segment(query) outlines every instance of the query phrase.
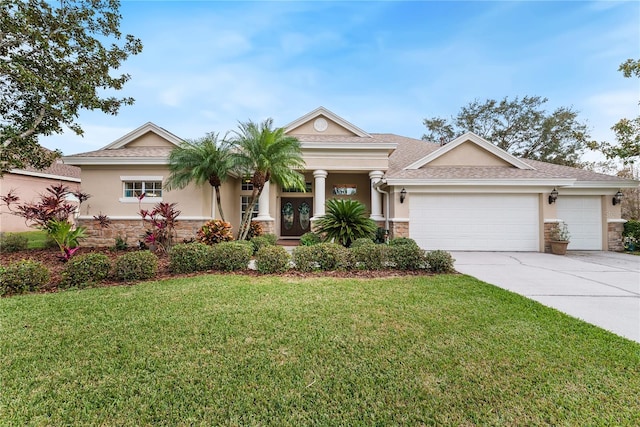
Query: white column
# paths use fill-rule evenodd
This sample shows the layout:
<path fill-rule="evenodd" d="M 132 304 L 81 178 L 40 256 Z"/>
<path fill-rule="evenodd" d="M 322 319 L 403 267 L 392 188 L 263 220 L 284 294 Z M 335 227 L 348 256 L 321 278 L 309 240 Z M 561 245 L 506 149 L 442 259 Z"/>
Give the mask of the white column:
<path fill-rule="evenodd" d="M 382 213 L 382 195 L 373 186 L 383 177 L 384 173 L 376 170 L 369 173 L 369 175 L 371 182 L 371 189 L 370 187 L 371 195 L 371 213 L 370 218 L 376 221 L 380 221 L 384 220 Z"/>
<path fill-rule="evenodd" d="M 325 182 L 328 172 L 324 170 L 317 170 L 312 173 L 315 179 L 314 198 L 314 212 L 312 220 L 316 220 L 317 219 L 325 214 Z"/>
<path fill-rule="evenodd" d="M 263 221 L 270 221 L 275 220 L 270 216 L 269 211 L 270 189 L 270 183 L 268 180 L 264 185 L 263 189 L 260 195 L 258 203 L 259 203 L 258 210 L 258 216 L 254 218 L 254 220 Z"/>

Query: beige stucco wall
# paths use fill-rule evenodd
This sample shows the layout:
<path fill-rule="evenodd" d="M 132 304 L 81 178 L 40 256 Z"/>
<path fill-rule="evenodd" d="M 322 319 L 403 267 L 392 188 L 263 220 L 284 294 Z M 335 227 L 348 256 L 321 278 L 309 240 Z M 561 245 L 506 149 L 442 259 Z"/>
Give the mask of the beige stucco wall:
<path fill-rule="evenodd" d="M 475 144 L 476 143 L 466 142 L 428 163 L 431 166 L 494 166 L 513 167 L 512 165 Z"/>
<path fill-rule="evenodd" d="M 34 202 L 40 199 L 40 195 L 45 193 L 47 188 L 53 185 L 63 184 L 68 187 L 72 191 L 76 191 L 80 189 L 80 183 L 60 180 L 22 175 L 10 173 L 6 173 L 0 180 L 0 194 L 5 195 L 13 189 L 22 202 Z M 29 231 L 34 230 L 25 224 L 24 219 L 9 213 L 8 209 L 3 205 L 0 209 L 0 232 L 14 232 Z"/>
<path fill-rule="evenodd" d="M 170 147 L 174 147 L 174 145 L 168 141 L 153 132 L 148 132 L 143 135 L 127 144 L 127 148 L 142 147 L 164 147 L 168 146 Z"/>
<path fill-rule="evenodd" d="M 327 122 L 328 126 L 326 130 L 322 132 L 319 132 L 314 129 L 314 123 L 317 118 L 303 124 L 298 127 L 291 130 L 286 134 L 291 135 L 311 135 L 315 134 L 322 135 L 333 135 L 352 136 L 356 136 L 354 133 L 339 125 L 323 115 L 319 115 L 318 119 L 319 118 L 324 118 Z"/>
<path fill-rule="evenodd" d="M 320 169 L 324 170 L 345 171 L 364 171 L 368 172 L 376 170 L 386 171 L 388 168 L 388 151 L 383 149 L 376 150 L 372 149 L 365 150 L 345 149 L 328 149 L 324 150 L 318 149 L 303 149 L 303 156 L 307 170 L 316 170 Z"/>

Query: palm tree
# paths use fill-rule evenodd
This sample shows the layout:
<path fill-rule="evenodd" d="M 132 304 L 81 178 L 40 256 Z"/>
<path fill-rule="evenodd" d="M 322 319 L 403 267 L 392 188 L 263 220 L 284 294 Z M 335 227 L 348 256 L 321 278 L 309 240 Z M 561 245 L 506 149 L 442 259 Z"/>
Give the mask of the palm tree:
<path fill-rule="evenodd" d="M 370 238 L 374 236 L 377 228 L 376 223 L 366 215 L 366 206 L 359 201 L 353 200 L 329 199 L 326 204 L 326 214 L 316 221 L 317 233 L 325 234 L 325 241 L 334 241 L 348 248 L 354 240 L 365 237 Z"/>
<path fill-rule="evenodd" d="M 250 200 L 241 223 L 238 234 L 238 240 L 244 240 L 248 234 L 253 210 L 261 194 L 266 182 L 272 182 L 284 188 L 294 188 L 304 191 L 305 187 L 304 176 L 295 169 L 303 169 L 305 164 L 302 155 L 300 142 L 294 137 L 285 135 L 283 128 L 272 129 L 273 120 L 269 118 L 261 123 L 248 122 L 240 123 L 231 140 L 238 150 L 234 155 L 241 172 L 244 176 L 250 177 L 253 188 Z"/>
<path fill-rule="evenodd" d="M 208 133 L 205 137 L 195 140 L 185 141 L 179 146 L 172 150 L 169 156 L 169 165 L 170 175 L 164 184 L 168 190 L 175 188 L 182 189 L 192 182 L 198 185 L 208 182 L 215 190 L 217 207 L 221 218 L 225 222 L 221 201 L 220 192 L 221 183 L 225 182 L 233 168 L 232 145 L 224 139 L 219 142 L 217 133 Z"/>

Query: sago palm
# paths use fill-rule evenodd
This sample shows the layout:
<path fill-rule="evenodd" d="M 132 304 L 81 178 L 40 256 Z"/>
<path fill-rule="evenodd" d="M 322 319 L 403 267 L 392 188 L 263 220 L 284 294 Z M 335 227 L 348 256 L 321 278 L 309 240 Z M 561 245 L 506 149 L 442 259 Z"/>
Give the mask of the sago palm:
<path fill-rule="evenodd" d="M 375 222 L 367 216 L 365 207 L 362 203 L 355 200 L 330 199 L 326 203 L 326 214 L 319 218 L 315 224 L 318 232 L 325 235 L 325 240 L 339 243 L 348 248 L 354 240 L 365 237 L 369 238 L 374 236 L 377 226 Z"/>
<path fill-rule="evenodd" d="M 259 123 L 250 122 L 240 123 L 231 140 L 238 152 L 234 153 L 235 161 L 243 175 L 250 177 L 253 188 L 250 200 L 245 212 L 238 234 L 238 240 L 245 239 L 249 230 L 253 210 L 267 181 L 272 182 L 284 188 L 294 188 L 304 191 L 305 185 L 304 176 L 295 170 L 303 169 L 305 164 L 302 155 L 300 143 L 296 138 L 286 135 L 283 128 L 272 129 L 272 118 Z"/>
<path fill-rule="evenodd" d="M 183 189 L 192 182 L 198 185 L 208 182 L 215 190 L 217 207 L 221 218 L 225 222 L 224 214 L 221 202 L 220 187 L 226 180 L 233 167 L 233 158 L 230 143 L 224 140 L 219 141 L 217 133 L 208 133 L 205 137 L 195 140 L 185 141 L 180 146 L 173 149 L 169 156 L 169 168 L 170 174 L 164 185 L 168 190 L 174 188 Z"/>

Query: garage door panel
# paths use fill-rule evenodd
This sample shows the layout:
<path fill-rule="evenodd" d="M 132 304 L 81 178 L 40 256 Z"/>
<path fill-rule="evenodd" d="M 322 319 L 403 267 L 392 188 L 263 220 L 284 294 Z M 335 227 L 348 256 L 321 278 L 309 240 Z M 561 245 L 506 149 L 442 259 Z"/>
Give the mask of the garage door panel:
<path fill-rule="evenodd" d="M 601 198 L 598 196 L 564 196 L 557 199 L 557 216 L 567 224 L 571 237 L 570 243 L 567 249 L 580 250 L 602 250 L 602 221 Z"/>
<path fill-rule="evenodd" d="M 468 194 L 446 195 L 427 195 L 413 194 L 411 198 L 410 213 L 410 236 L 426 249 L 516 251 L 539 251 L 539 218 L 538 199 L 536 195 L 507 194 Z"/>

